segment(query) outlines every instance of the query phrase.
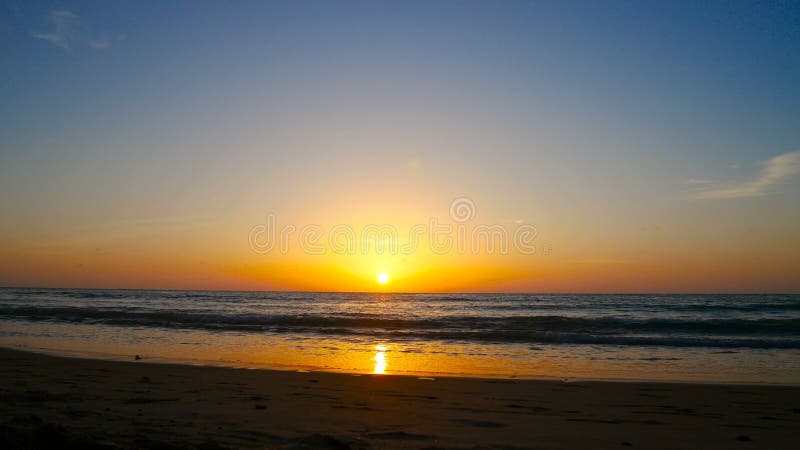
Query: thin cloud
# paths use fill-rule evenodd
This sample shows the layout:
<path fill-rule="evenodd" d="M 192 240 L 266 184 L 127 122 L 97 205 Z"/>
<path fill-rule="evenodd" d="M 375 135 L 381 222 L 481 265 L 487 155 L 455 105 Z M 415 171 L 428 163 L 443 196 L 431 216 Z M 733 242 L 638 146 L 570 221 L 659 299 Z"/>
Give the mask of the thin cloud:
<path fill-rule="evenodd" d="M 757 177 L 748 181 L 725 187 L 709 189 L 697 193 L 696 197 L 700 199 L 722 199 L 745 198 L 757 197 L 766 195 L 772 192 L 771 188 L 792 178 L 796 175 L 800 173 L 800 151 L 795 151 L 776 156 L 764 162 L 761 171 Z"/>
<path fill-rule="evenodd" d="M 45 40 L 61 48 L 68 49 L 71 47 L 72 43 L 78 23 L 78 16 L 67 10 L 54 10 L 49 13 L 48 21 L 53 28 L 51 32 L 46 33 L 32 34 L 33 38 Z"/>
<path fill-rule="evenodd" d="M 68 45 L 67 39 L 64 35 L 55 33 L 48 33 L 46 34 L 32 34 L 32 37 L 48 41 L 53 44 L 62 48 L 67 49 L 69 48 L 69 43 Z"/>
<path fill-rule="evenodd" d="M 106 37 L 94 37 L 84 29 L 80 21 L 79 16 L 68 10 L 52 10 L 48 15 L 47 21 L 52 29 L 44 33 L 34 33 L 30 35 L 34 38 L 47 41 L 63 49 L 68 50 L 76 46 L 87 46 L 94 49 L 106 49 L 112 46 L 112 40 Z"/>

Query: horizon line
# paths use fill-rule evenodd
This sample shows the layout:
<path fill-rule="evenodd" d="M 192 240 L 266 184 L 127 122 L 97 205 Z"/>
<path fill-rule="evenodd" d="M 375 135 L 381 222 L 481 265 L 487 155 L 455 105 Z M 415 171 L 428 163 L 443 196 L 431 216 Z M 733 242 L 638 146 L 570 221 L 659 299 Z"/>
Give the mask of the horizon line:
<path fill-rule="evenodd" d="M 137 288 L 79 287 L 37 286 L 10 286 L 0 285 L 0 289 L 38 289 L 61 290 L 99 290 L 122 291 L 157 291 L 180 292 L 230 292 L 253 293 L 298 293 L 321 294 L 380 294 L 403 295 L 445 295 L 449 294 L 458 295 L 631 295 L 759 295 L 800 295 L 800 292 L 710 292 L 666 292 L 662 291 L 644 292 L 587 292 L 552 291 L 548 292 L 510 292 L 488 291 L 441 291 L 437 292 L 409 291 L 339 291 L 297 290 L 287 289 L 283 290 L 233 289 L 186 289 L 164 288 Z"/>

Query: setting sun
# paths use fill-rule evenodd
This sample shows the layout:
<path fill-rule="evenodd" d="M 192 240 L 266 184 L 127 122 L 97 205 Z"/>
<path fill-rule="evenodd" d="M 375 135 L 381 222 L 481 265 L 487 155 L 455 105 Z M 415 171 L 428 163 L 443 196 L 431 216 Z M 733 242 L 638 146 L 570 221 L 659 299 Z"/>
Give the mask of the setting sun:
<path fill-rule="evenodd" d="M 384 272 L 381 272 L 377 274 L 377 282 L 380 284 L 386 284 L 389 282 L 389 278 L 388 274 Z"/>

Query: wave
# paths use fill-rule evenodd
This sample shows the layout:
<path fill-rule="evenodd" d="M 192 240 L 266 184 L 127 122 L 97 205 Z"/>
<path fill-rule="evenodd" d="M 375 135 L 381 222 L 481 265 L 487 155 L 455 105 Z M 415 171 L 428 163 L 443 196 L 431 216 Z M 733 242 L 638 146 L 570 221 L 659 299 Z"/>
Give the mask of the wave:
<path fill-rule="evenodd" d="M 489 309 L 525 310 L 534 307 L 539 310 L 575 307 L 588 310 L 615 308 L 648 311 L 674 311 L 711 312 L 715 311 L 746 312 L 769 311 L 800 311 L 800 296 L 784 294 L 758 295 L 744 294 L 727 295 L 715 294 L 692 295 L 676 294 L 643 295 L 635 294 L 428 294 L 380 294 L 391 301 L 414 302 L 425 304 L 458 304 Z M 62 299 L 93 300 L 153 301 L 176 300 L 244 303 L 252 301 L 261 302 L 317 302 L 321 300 L 346 301 L 362 301 L 374 298 L 373 294 L 355 293 L 270 292 L 200 291 L 100 290 L 0 288 L 0 299 L 11 301 L 24 299 L 31 300 L 58 300 Z"/>
<path fill-rule="evenodd" d="M 215 331 L 231 331 L 363 336 L 397 339 L 451 340 L 477 342 L 551 343 L 692 347 L 800 348 L 800 319 L 715 319 L 699 320 L 677 319 L 634 319 L 618 317 L 602 317 L 594 318 L 551 315 L 503 316 L 459 316 L 407 318 L 372 314 L 330 315 L 308 314 L 303 315 L 227 314 L 211 309 L 188 311 L 176 311 L 79 307 L 1 306 L 0 318 L 12 319 L 145 327 L 196 329 Z"/>

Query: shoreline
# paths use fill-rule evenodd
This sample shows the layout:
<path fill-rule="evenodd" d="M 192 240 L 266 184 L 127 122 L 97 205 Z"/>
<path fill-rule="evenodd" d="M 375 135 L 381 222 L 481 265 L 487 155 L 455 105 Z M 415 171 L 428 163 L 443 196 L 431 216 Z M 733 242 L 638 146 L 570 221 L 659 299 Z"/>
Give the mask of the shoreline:
<path fill-rule="evenodd" d="M 0 352 L 8 350 L 58 358 L 115 362 L 134 362 L 138 364 L 150 364 L 171 366 L 206 367 L 276 372 L 289 372 L 331 374 L 355 376 L 376 376 L 448 379 L 505 380 L 558 382 L 663 384 L 677 384 L 719 386 L 759 386 L 794 387 L 800 389 L 800 382 L 755 382 L 712 380 L 701 381 L 678 379 L 597 378 L 578 376 L 569 377 L 525 375 L 518 376 L 483 374 L 424 372 L 393 372 L 381 373 L 340 370 L 330 370 L 313 366 L 264 364 L 245 364 L 235 365 L 228 361 L 219 362 L 198 359 L 142 356 L 138 361 L 135 355 L 80 351 L 69 351 L 60 349 L 19 347 L 4 345 L 0 345 Z"/>
<path fill-rule="evenodd" d="M 397 375 L 358 375 L 324 372 L 305 372 L 87 359 L 54 356 L 0 347 L 2 382 L 0 386 L 0 443 L 5 448 L 38 448 L 74 446 L 89 448 L 393 448 L 657 448 L 794 448 L 800 423 L 800 387 L 794 386 L 608 381 L 571 381 L 445 377 L 437 378 Z"/>

